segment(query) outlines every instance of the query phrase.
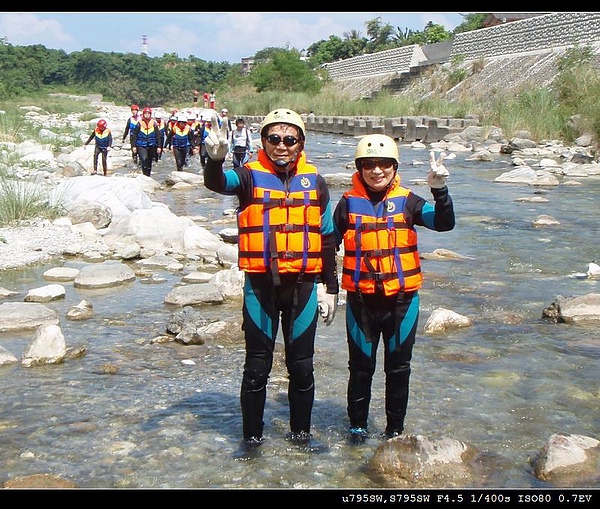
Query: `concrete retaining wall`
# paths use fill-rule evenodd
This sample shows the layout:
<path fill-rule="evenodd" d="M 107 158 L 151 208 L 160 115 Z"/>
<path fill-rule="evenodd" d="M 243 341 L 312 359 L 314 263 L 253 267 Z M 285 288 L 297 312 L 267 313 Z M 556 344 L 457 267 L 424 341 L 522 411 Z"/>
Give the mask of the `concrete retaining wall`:
<path fill-rule="evenodd" d="M 466 62 L 484 58 L 487 62 L 485 68 L 478 76 L 479 80 L 475 86 L 482 90 L 493 89 L 498 79 L 505 87 L 523 82 L 529 75 L 539 86 L 545 86 L 554 78 L 557 54 L 570 47 L 591 45 L 595 52 L 600 51 L 600 13 L 552 13 L 473 31 L 457 34 L 452 40 L 436 45 L 421 46 L 415 45 L 359 56 L 336 62 L 324 64 L 333 80 L 341 83 L 354 83 L 358 85 L 377 80 L 379 84 L 368 87 L 370 93 L 363 92 L 360 96 L 367 97 L 395 76 L 410 72 L 411 68 L 448 62 L 459 56 Z M 449 119 L 410 117 L 406 118 L 352 117 L 318 117 L 306 121 L 307 130 L 354 136 L 376 133 L 383 133 L 404 141 L 420 140 L 427 142 L 439 141 L 446 134 L 460 131 L 469 125 L 477 125 L 477 119 Z M 463 84 L 458 84 L 453 96 L 450 90 L 449 99 L 461 92 L 465 93 Z"/>
<path fill-rule="evenodd" d="M 448 41 L 441 44 L 439 53 L 449 55 L 448 60 L 460 56 L 467 60 L 474 60 L 480 58 L 491 58 L 511 55 L 546 52 L 577 45 L 585 45 L 600 46 L 600 13 L 552 13 L 482 29 L 456 34 L 451 43 L 451 49 L 447 50 Z M 440 54 L 433 61 L 429 58 L 436 54 L 435 45 L 431 45 L 426 52 L 418 44 L 359 56 L 323 65 L 328 71 L 332 79 L 338 80 L 407 73 L 413 67 L 440 62 Z"/>
<path fill-rule="evenodd" d="M 552 13 L 544 15 L 521 20 L 478 30 L 456 34 L 453 41 L 450 57 L 462 56 L 469 60 L 477 59 L 482 57 L 491 58 L 507 55 L 546 52 L 577 45 L 600 45 L 600 13 Z"/>
<path fill-rule="evenodd" d="M 316 116 L 312 118 L 302 115 L 307 131 L 311 131 L 357 137 L 372 134 L 385 134 L 397 140 L 401 140 L 405 142 L 420 141 L 427 143 L 438 142 L 448 134 L 462 132 L 467 126 L 479 124 L 479 120 L 475 117 L 464 119 L 453 118 L 415 117 L 398 117 L 390 118 L 375 116 L 350 117 L 346 116 Z M 260 125 L 264 117 L 260 116 L 245 116 L 246 124 Z"/>
<path fill-rule="evenodd" d="M 373 54 L 366 54 L 335 62 L 323 64 L 332 79 L 344 79 L 357 77 L 372 76 L 383 74 L 409 72 L 410 68 L 428 60 L 420 46 L 416 45 L 409 46 L 383 51 Z"/>

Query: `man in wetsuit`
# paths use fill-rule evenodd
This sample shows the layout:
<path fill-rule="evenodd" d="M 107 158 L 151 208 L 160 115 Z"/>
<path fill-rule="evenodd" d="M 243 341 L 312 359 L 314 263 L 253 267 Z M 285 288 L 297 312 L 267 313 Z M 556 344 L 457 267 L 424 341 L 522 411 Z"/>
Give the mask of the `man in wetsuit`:
<path fill-rule="evenodd" d="M 333 321 L 337 304 L 338 285 L 330 197 L 326 183 L 315 167 L 307 162 L 305 151 L 305 126 L 300 116 L 292 110 L 280 108 L 270 112 L 262 122 L 260 134 L 263 148 L 259 149 L 257 160 L 240 167 L 223 171 L 223 164 L 229 148 L 225 126 L 219 125 L 217 117 L 212 121 L 213 129 L 205 141 L 209 157 L 204 172 L 205 186 L 212 191 L 238 197 L 239 256 L 238 265 L 245 273 L 243 312 L 243 326 L 246 352 L 240 398 L 243 422 L 243 436 L 245 447 L 254 448 L 263 442 L 263 421 L 267 383 L 272 366 L 276 337 L 281 322 L 287 371 L 289 375 L 288 398 L 290 409 L 290 431 L 285 438 L 293 443 L 310 446 L 311 415 L 315 391 L 313 369 L 314 344 L 319 312 L 327 326 Z"/>

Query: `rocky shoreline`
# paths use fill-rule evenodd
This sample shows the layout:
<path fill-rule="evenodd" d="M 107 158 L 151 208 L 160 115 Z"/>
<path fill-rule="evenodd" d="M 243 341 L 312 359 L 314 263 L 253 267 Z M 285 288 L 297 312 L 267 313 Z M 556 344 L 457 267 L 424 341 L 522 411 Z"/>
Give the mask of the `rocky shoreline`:
<path fill-rule="evenodd" d="M 31 221 L 18 227 L 0 228 L 0 270 L 13 269 L 45 261 L 61 255 L 116 258 L 173 255 L 179 258 L 205 256 L 236 263 L 236 255 L 234 247 L 193 222 L 190 218 L 176 217 L 163 204 L 152 201 L 152 195 L 158 188 L 186 186 L 193 188 L 203 186 L 203 176 L 192 172 L 172 172 L 163 183 L 131 170 L 130 145 L 121 141 L 124 127 L 130 113 L 128 108 L 104 102 L 97 96 L 69 96 L 82 100 L 88 100 L 98 116 L 88 121 L 81 120 L 82 114 L 52 115 L 35 106 L 24 106 L 26 121 L 39 128 L 40 139 L 49 143 L 28 141 L 20 143 L 2 142 L 0 148 L 11 154 L 10 166 L 0 160 L 7 175 L 23 181 L 36 182 L 36 186 L 65 208 L 65 216 L 55 221 Z M 579 185 L 578 177 L 596 177 L 600 175 L 600 167 L 592 157 L 591 140 L 582 135 L 575 146 L 568 147 L 557 141 L 535 143 L 527 132 L 518 132 L 509 138 L 497 127 L 470 125 L 461 132 L 447 135 L 445 139 L 426 145 L 433 150 L 445 150 L 451 157 L 460 152 L 470 152 L 469 160 L 491 161 L 497 153 L 512 153 L 514 169 L 498 178 L 500 182 L 550 186 L 559 184 L 557 176 L 566 177 L 564 184 Z M 94 148 L 82 145 L 100 118 L 106 119 L 113 134 L 114 144 L 109 156 L 109 177 L 90 176 Z M 325 175 L 330 186 L 347 185 L 349 174 Z M 62 139 L 60 153 L 52 153 L 52 140 Z M 154 113 L 167 119 L 167 112 L 157 108 Z M 418 140 L 411 143 L 419 149 L 427 146 Z M 71 135 L 60 134 L 68 127 L 73 131 Z"/>
<path fill-rule="evenodd" d="M 70 254 L 76 256 L 78 252 L 84 252 L 94 249 L 96 243 L 87 239 L 67 226 L 47 222 L 25 225 L 17 227 L 10 227 L 0 228 L 0 271 L 11 269 L 16 269 L 49 261 L 55 257 Z"/>

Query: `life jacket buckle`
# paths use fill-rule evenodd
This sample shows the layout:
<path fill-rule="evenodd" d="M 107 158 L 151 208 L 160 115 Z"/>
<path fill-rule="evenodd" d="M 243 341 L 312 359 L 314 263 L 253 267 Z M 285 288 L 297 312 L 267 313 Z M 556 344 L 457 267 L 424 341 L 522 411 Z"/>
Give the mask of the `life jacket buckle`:
<path fill-rule="evenodd" d="M 288 223 L 283 224 L 277 225 L 276 230 L 279 232 L 288 233 L 296 231 L 296 229 L 295 225 Z"/>

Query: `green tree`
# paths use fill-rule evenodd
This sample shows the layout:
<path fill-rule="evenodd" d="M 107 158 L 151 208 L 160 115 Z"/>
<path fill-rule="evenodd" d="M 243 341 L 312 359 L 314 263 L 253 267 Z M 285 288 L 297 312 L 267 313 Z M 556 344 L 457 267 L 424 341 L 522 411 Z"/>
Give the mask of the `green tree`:
<path fill-rule="evenodd" d="M 272 52 L 268 60 L 260 62 L 250 73 L 250 79 L 258 92 L 269 91 L 292 92 L 304 92 L 315 93 L 319 91 L 321 87 L 321 83 L 318 78 L 308 64 L 301 60 L 299 51 L 295 50 L 280 49 Z"/>
<path fill-rule="evenodd" d="M 400 27 L 396 27 L 396 33 L 394 36 L 394 41 L 398 47 L 402 47 L 410 45 L 414 43 L 416 32 L 411 29 L 407 28 L 406 27 L 403 31 Z"/>
<path fill-rule="evenodd" d="M 309 46 L 307 50 L 307 54 L 309 58 L 310 65 L 315 68 L 324 63 L 350 58 L 364 53 L 367 42 L 365 38 L 360 38 L 356 32 L 351 37 L 351 34 L 345 34 L 345 38 L 343 41 L 339 36 L 332 35 L 326 40 L 322 40 Z"/>
<path fill-rule="evenodd" d="M 441 25 L 428 21 L 423 32 L 426 45 L 427 44 L 432 44 L 442 42 L 446 40 L 451 39 L 453 34 L 445 30 L 445 28 Z"/>
<path fill-rule="evenodd" d="M 365 22 L 368 41 L 365 50 L 368 53 L 390 49 L 395 47 L 394 36 L 395 32 L 393 27 L 388 23 L 383 23 L 381 16 Z"/>
<path fill-rule="evenodd" d="M 453 31 L 454 34 L 466 32 L 475 30 L 483 28 L 483 23 L 488 13 L 469 13 L 465 14 L 461 14 L 464 20 L 461 24 L 456 27 Z"/>

